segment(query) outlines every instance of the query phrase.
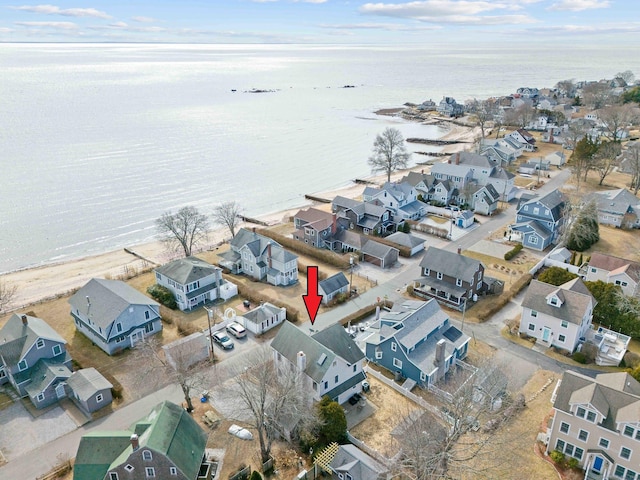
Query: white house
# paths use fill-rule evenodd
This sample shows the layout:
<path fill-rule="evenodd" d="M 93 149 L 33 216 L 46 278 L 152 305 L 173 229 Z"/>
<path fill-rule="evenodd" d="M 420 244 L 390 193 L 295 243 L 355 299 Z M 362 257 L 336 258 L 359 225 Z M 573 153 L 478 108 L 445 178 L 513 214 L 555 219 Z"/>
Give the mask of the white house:
<path fill-rule="evenodd" d="M 303 386 L 314 400 L 318 401 L 325 395 L 341 404 L 345 402 L 354 394 L 361 392 L 362 388 L 361 384 L 365 377 L 363 369 L 364 354 L 358 347 L 342 326 L 335 324 L 310 336 L 289 322 L 284 322 L 271 344 L 274 360 L 279 369 L 288 372 L 293 368 L 297 368 L 301 375 Z"/>
<path fill-rule="evenodd" d="M 279 325 L 285 321 L 286 317 L 286 309 L 283 307 L 278 307 L 268 302 L 266 302 L 261 305 L 249 311 L 242 315 L 242 323 L 246 329 L 257 335 L 259 335 Z"/>
<path fill-rule="evenodd" d="M 580 278 L 576 278 L 564 284 L 556 286 L 532 279 L 522 303 L 522 313 L 519 332 L 537 339 L 543 346 L 549 347 L 553 346 L 571 352 L 575 350 L 581 338 L 585 337 L 592 324 L 593 309 L 597 303 Z"/>
<path fill-rule="evenodd" d="M 318 290 L 322 297 L 322 303 L 326 305 L 330 303 L 338 294 L 347 294 L 349 290 L 349 282 L 343 272 L 339 272 L 323 280 L 318 283 Z"/>
<path fill-rule="evenodd" d="M 628 296 L 637 296 L 640 292 L 640 263 L 601 253 L 596 252 L 591 255 L 587 269 L 587 273 L 585 279 L 588 281 L 602 281 L 608 283 L 612 283 L 621 287 L 623 293 Z"/>
<path fill-rule="evenodd" d="M 563 166 L 566 162 L 566 158 L 563 151 L 559 152 L 557 151 L 549 154 L 544 158 L 545 161 L 554 166 Z"/>
<path fill-rule="evenodd" d="M 220 298 L 224 300 L 237 295 L 237 286 L 223 279 L 221 269 L 193 256 L 175 260 L 155 269 L 156 283 L 165 287 L 173 293 L 179 309 L 183 311 L 192 309 L 197 306 Z"/>

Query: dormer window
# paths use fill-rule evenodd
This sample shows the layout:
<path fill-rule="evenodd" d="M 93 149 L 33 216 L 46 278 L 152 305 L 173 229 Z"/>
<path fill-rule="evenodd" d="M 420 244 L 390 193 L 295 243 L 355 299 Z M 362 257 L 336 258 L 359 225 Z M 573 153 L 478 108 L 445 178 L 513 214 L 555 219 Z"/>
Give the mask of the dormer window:
<path fill-rule="evenodd" d="M 38 349 L 40 349 L 44 347 L 45 343 L 43 339 L 39 338 L 36 343 L 37 350 Z"/>
<path fill-rule="evenodd" d="M 557 306 L 558 304 L 558 299 L 556 297 L 552 297 L 551 296 L 549 304 L 550 303 L 552 305 Z"/>
<path fill-rule="evenodd" d="M 460 279 L 456 279 L 456 285 L 458 286 L 462 286 L 462 280 Z"/>

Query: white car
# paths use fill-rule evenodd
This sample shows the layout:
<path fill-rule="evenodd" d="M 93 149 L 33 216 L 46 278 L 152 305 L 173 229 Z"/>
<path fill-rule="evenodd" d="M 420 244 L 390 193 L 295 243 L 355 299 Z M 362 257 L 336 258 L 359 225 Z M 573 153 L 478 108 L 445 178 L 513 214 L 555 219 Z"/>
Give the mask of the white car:
<path fill-rule="evenodd" d="M 226 331 L 237 339 L 246 337 L 246 329 L 241 325 L 237 322 L 230 322 L 226 327 Z"/>

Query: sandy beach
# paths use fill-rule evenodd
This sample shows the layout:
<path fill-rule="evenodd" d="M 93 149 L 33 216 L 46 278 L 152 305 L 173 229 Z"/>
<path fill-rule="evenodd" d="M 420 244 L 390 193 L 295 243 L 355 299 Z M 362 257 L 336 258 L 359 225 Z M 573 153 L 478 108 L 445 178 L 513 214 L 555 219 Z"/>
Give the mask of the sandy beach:
<path fill-rule="evenodd" d="M 161 241 L 128 246 L 127 250 L 135 254 L 129 253 L 123 249 L 53 264 L 11 272 L 0 276 L 1 280 L 10 286 L 16 286 L 17 290 L 10 308 L 14 310 L 22 310 L 34 303 L 71 292 L 81 287 L 93 277 L 118 279 L 130 277 L 137 273 L 165 263 L 180 256 L 176 253 L 171 253 Z M 446 153 L 452 153 L 469 148 L 476 134 L 475 129 L 452 124 L 450 131 L 441 138 L 447 140 L 459 140 L 467 143 L 448 145 L 442 151 Z M 301 199 L 300 205 L 290 209 L 260 216 L 259 220 L 275 225 L 284 221 L 301 209 L 312 205 L 320 208 L 329 208 L 329 204 L 318 203 Z M 325 192 L 307 192 L 313 195 L 331 200 L 338 195 L 353 198 L 359 197 L 364 189 L 364 185 L 353 182 L 344 187 Z M 206 244 L 200 246 L 199 251 L 213 249 L 217 245 L 230 239 L 229 231 L 221 227 L 211 230 Z M 412 168 L 392 173 L 391 181 L 397 181 L 410 171 L 430 171 L 428 166 L 418 165 Z M 381 186 L 386 180 L 386 175 L 376 175 L 365 179 Z M 251 224 L 244 224 L 241 226 L 254 226 Z M 237 200 L 242 205 L 242 200 Z"/>

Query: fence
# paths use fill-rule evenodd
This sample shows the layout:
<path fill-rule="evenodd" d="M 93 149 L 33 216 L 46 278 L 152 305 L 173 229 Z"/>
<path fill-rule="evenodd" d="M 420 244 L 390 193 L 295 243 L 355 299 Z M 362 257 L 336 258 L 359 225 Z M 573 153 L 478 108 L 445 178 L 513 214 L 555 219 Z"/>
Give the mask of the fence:
<path fill-rule="evenodd" d="M 232 476 L 229 477 L 229 480 L 239 480 L 248 479 L 250 474 L 251 474 L 251 468 L 250 466 L 246 466 L 241 470 L 236 473 Z"/>
<path fill-rule="evenodd" d="M 353 444 L 373 458 L 385 466 L 389 466 L 392 462 L 374 449 L 368 446 L 362 441 L 358 439 L 352 435 L 347 431 L 347 439 Z"/>

